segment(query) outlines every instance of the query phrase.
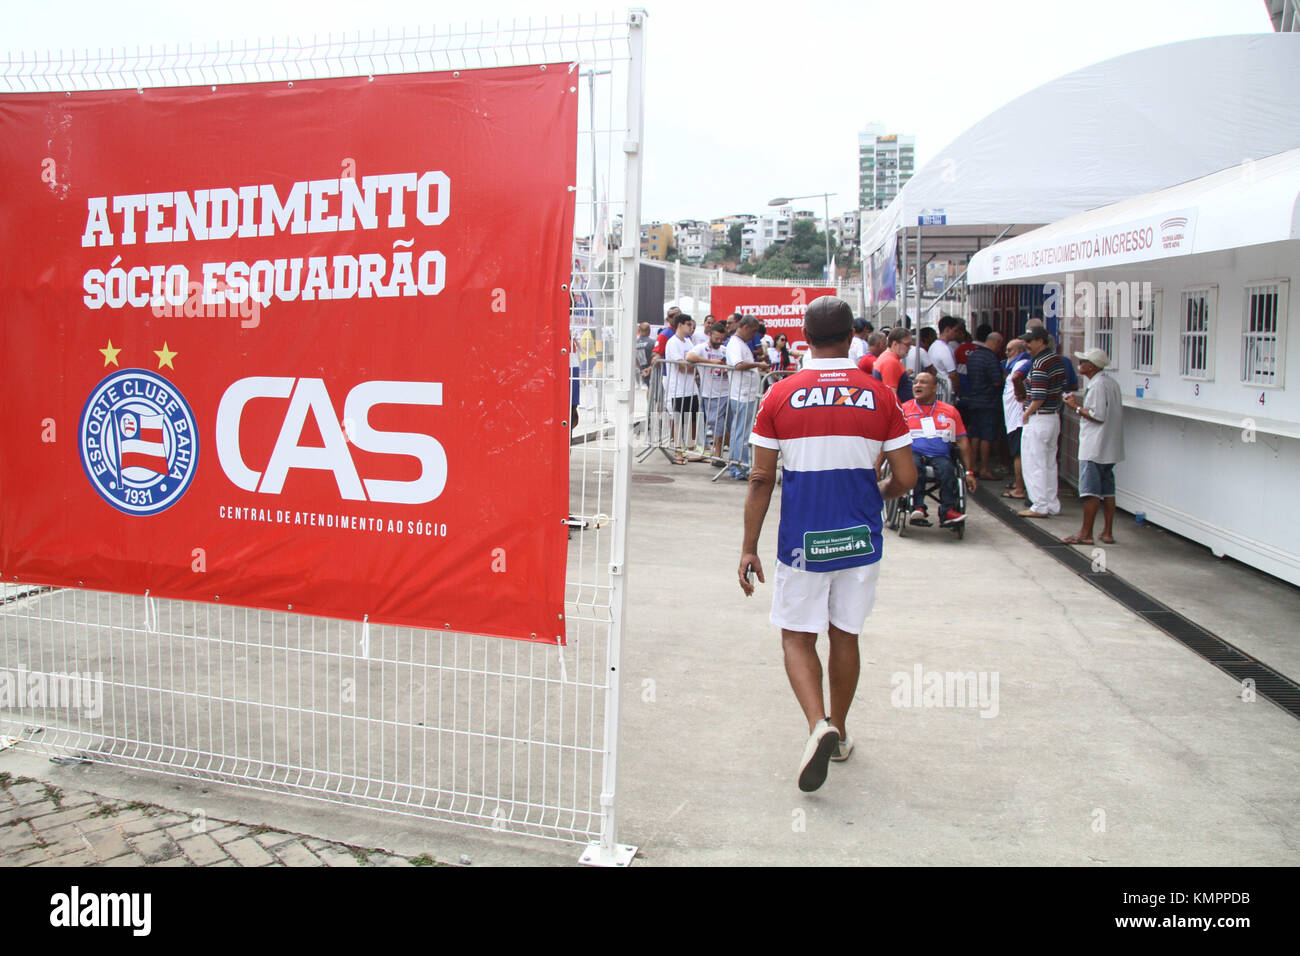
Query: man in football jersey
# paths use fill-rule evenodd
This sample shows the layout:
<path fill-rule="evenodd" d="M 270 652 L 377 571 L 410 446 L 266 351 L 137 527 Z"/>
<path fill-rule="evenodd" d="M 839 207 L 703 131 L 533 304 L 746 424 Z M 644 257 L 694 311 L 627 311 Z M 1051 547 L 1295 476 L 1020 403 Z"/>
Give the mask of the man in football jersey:
<path fill-rule="evenodd" d="M 858 367 L 867 374 L 872 374 L 875 361 L 886 350 L 887 342 L 887 337 L 884 333 L 872 331 L 867 338 L 867 353 L 857 361 Z"/>
<path fill-rule="evenodd" d="M 745 595 L 752 595 L 751 574 L 766 581 L 756 549 L 775 483 L 778 452 L 783 456 L 781 515 L 770 622 L 781 629 L 786 671 L 810 732 L 798 769 L 797 784 L 805 793 L 819 788 L 825 780 L 829 760 L 846 760 L 854 746 L 845 723 L 860 673 L 858 635 L 873 606 L 882 550 L 881 515 L 884 499 L 900 495 L 916 483 L 907 425 L 892 389 L 858 369 L 848 357 L 852 327 L 852 309 L 840 298 L 825 296 L 812 301 L 805 314 L 804 331 L 811 350 L 800 371 L 774 384 L 763 398 L 751 439 L 754 452 L 744 516 L 744 534 L 738 578 Z M 828 633 L 830 711 L 825 706 L 822 665 L 815 646 L 819 633 Z M 874 466 L 882 452 L 893 474 L 880 482 Z"/>
<path fill-rule="evenodd" d="M 911 380 L 903 365 L 902 358 L 907 355 L 913 341 L 912 332 L 906 328 L 898 327 L 890 331 L 887 340 L 887 347 L 874 362 L 872 374 L 876 378 L 884 382 L 896 395 L 900 402 L 911 399 L 913 394 Z"/>
<path fill-rule="evenodd" d="M 910 517 L 913 521 L 926 521 L 928 513 L 925 503 L 925 487 L 924 468 L 931 466 L 940 485 L 940 525 L 949 526 L 964 521 L 966 516 L 956 510 L 957 476 L 951 453 L 955 444 L 965 465 L 972 464 L 971 450 L 962 419 L 957 409 L 950 404 L 936 400 L 937 381 L 934 375 L 923 371 L 917 375 L 914 385 L 914 398 L 903 404 L 902 409 L 910 434 L 912 455 L 920 476 L 913 490 L 913 508 Z M 972 470 L 964 469 L 964 477 L 968 490 L 973 493 L 978 485 Z"/>

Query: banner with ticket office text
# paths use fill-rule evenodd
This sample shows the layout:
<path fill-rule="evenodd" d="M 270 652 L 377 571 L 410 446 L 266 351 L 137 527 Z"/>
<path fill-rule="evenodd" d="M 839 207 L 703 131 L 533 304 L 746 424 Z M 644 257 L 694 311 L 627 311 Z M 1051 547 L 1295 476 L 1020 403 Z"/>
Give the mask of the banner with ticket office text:
<path fill-rule="evenodd" d="M 809 304 L 818 297 L 837 294 L 836 288 L 806 287 L 711 286 L 710 305 L 712 314 L 720 320 L 736 313 L 758 317 L 774 341 L 778 334 L 784 333 L 791 347 L 800 350 L 807 348 L 803 330 L 804 315 Z"/>
<path fill-rule="evenodd" d="M 73 586 L 563 643 L 568 485 L 569 299 L 578 102 L 565 64 L 440 73 L 187 88 L 0 95 L 0 358 L 4 372 L 0 441 L 0 572 L 5 580 Z"/>

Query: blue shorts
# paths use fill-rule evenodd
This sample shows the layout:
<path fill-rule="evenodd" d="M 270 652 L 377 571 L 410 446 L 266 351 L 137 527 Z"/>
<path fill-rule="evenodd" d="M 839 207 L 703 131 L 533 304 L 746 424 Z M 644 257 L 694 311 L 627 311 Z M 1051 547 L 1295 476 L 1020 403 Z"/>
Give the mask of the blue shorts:
<path fill-rule="evenodd" d="M 1080 497 L 1093 497 L 1104 498 L 1115 497 L 1114 463 L 1101 464 L 1087 460 L 1080 460 L 1079 465 L 1079 477 L 1078 492 Z"/>
<path fill-rule="evenodd" d="M 993 407 L 972 407 L 968 406 L 961 411 L 962 418 L 967 430 L 968 437 L 975 440 L 996 441 L 998 434 L 996 418 L 1000 416 L 1001 410 Z"/>

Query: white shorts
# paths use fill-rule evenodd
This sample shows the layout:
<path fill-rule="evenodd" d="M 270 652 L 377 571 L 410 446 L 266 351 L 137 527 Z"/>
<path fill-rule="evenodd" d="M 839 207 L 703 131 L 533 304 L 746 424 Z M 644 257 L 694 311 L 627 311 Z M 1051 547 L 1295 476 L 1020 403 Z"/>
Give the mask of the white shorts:
<path fill-rule="evenodd" d="M 776 565 L 770 621 L 776 627 L 799 632 L 816 634 L 827 633 L 829 623 L 848 634 L 859 634 L 874 605 L 880 565 L 879 561 L 872 564 L 830 572 L 812 572 L 793 568 L 780 562 Z"/>

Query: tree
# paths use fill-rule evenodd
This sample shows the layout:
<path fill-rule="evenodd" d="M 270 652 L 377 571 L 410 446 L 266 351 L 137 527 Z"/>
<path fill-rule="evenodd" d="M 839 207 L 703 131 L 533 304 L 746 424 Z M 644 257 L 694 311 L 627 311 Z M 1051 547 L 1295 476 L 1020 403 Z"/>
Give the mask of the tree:
<path fill-rule="evenodd" d="M 743 224 L 739 222 L 733 224 L 728 228 L 727 239 L 727 244 L 725 248 L 725 259 L 733 261 L 739 259 L 742 247 L 742 240 Z"/>
<path fill-rule="evenodd" d="M 784 242 L 770 246 L 766 252 L 756 274 L 763 278 L 821 280 L 826 262 L 826 238 L 824 233 L 816 229 L 813 220 L 801 219 L 794 222 L 790 238 Z M 833 256 L 838 245 L 832 238 L 831 247 Z"/>

